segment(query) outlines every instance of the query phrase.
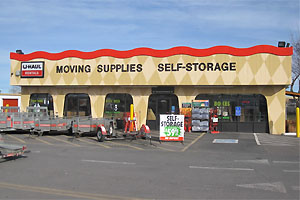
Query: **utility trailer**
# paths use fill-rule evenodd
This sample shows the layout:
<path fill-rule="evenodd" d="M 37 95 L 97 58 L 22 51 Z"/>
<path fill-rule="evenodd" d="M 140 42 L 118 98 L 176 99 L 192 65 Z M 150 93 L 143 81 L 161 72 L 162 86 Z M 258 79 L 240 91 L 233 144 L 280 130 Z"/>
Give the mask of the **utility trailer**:
<path fill-rule="evenodd" d="M 19 131 L 28 131 L 34 128 L 34 114 L 32 113 L 24 112 L 20 112 L 20 108 L 18 107 L 1 107 L 0 118 L 0 132 Z"/>
<path fill-rule="evenodd" d="M 0 159 L 5 159 L 14 158 L 23 155 L 26 149 L 26 146 L 21 145 L 9 144 L 4 143 L 4 141 L 2 136 L 0 133 Z"/>
<path fill-rule="evenodd" d="M 65 125 L 67 123 L 62 123 L 66 121 L 61 118 L 50 117 L 48 114 L 48 107 L 27 107 L 27 112 L 20 112 L 20 109 L 17 107 L 1 107 L 0 118 L 0 132 L 18 131 L 22 131 L 34 133 L 38 133 L 40 135 L 48 131 L 48 132 L 52 130 L 55 131 L 61 130 L 65 131 L 66 129 L 64 129 L 60 126 L 61 124 Z"/>
<path fill-rule="evenodd" d="M 80 136 L 85 133 L 96 135 L 98 139 L 98 141 L 103 142 L 106 136 L 107 137 L 117 137 L 116 133 L 114 129 L 114 120 L 106 118 L 101 118 L 81 117 L 74 117 L 72 123 L 72 132 L 74 135 L 78 135 Z"/>
<path fill-rule="evenodd" d="M 89 116 L 72 117 L 70 118 L 53 116 L 49 116 L 48 109 L 47 107 L 27 107 L 27 112 L 20 112 L 20 109 L 17 107 L 2 107 L 0 114 L 0 132 L 19 131 L 24 131 L 41 136 L 46 132 L 68 132 L 80 136 L 85 133 L 88 133 L 96 135 L 100 135 L 103 137 L 98 141 L 103 141 L 105 136 L 114 136 L 114 120 L 105 118 L 93 118 Z"/>
<path fill-rule="evenodd" d="M 31 130 L 29 131 L 33 134 L 37 134 L 37 135 L 41 136 L 46 132 L 68 132 L 71 128 L 71 123 L 72 119 L 62 118 L 64 117 L 51 116 L 49 115 L 47 107 L 27 107 L 27 113 L 32 113 L 34 117 L 33 120 L 33 126 Z"/>
<path fill-rule="evenodd" d="M 37 113 L 39 116 L 35 116 L 34 123 L 34 127 L 31 131 L 32 133 L 36 133 L 41 136 L 45 132 L 62 132 L 67 133 L 65 132 L 71 133 L 76 136 L 81 136 L 85 133 L 96 135 L 97 133 L 103 135 L 103 140 L 105 136 L 112 136 L 114 133 L 113 119 L 101 118 L 93 118 L 89 116 L 71 117 L 65 118 L 67 117 L 51 117 L 48 115 L 48 111 L 47 107 L 28 107 L 28 113 Z"/>
<path fill-rule="evenodd" d="M 56 132 L 65 133 L 70 133 L 76 136 L 81 136 L 86 133 L 91 134 L 97 136 L 98 142 L 103 142 L 107 138 L 118 138 L 117 133 L 114 127 L 115 122 L 113 119 L 103 118 L 93 118 L 89 116 L 65 117 L 50 116 L 47 107 L 27 107 L 27 112 L 20 112 L 20 109 L 17 107 L 2 107 L 0 114 L 0 132 L 18 131 L 22 131 L 29 132 L 32 134 L 36 134 L 41 137 L 45 132 L 50 133 Z M 150 133 L 150 129 L 145 124 L 139 131 L 135 130 L 135 131 L 128 134 L 133 138 L 146 138 L 146 134 Z"/>

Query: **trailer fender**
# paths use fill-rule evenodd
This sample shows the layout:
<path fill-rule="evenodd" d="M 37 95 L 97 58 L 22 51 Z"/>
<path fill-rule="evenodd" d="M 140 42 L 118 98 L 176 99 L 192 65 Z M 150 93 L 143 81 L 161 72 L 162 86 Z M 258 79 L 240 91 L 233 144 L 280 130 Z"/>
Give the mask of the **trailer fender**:
<path fill-rule="evenodd" d="M 98 126 L 98 131 L 100 129 L 103 135 L 107 135 L 107 132 L 103 124 L 99 125 Z"/>
<path fill-rule="evenodd" d="M 150 129 L 147 125 L 143 124 L 140 130 L 140 132 L 146 133 L 150 133 Z"/>
<path fill-rule="evenodd" d="M 140 129 L 139 133 L 141 138 L 143 139 L 147 139 L 148 136 L 149 138 L 148 134 L 150 133 L 150 128 L 146 125 L 144 123 Z"/>

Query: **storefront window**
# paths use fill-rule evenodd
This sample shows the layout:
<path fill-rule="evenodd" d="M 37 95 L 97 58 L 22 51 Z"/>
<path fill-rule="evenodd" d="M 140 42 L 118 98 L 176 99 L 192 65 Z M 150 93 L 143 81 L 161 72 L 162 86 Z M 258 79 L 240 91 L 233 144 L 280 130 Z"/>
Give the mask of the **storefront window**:
<path fill-rule="evenodd" d="M 264 96 L 262 95 L 257 95 L 258 97 L 258 101 L 256 101 L 256 107 L 255 105 L 256 110 L 255 113 L 255 117 L 254 121 L 261 122 L 267 122 L 268 120 L 267 115 L 268 117 L 267 112 L 267 102 Z"/>
<path fill-rule="evenodd" d="M 109 95 L 108 93 L 105 100 L 104 117 L 108 118 L 112 118 L 116 119 L 117 123 L 117 128 L 118 128 L 122 129 L 124 126 L 124 118 L 126 114 L 126 113 L 130 112 L 130 105 L 133 104 L 133 100 L 131 95 L 126 93 L 110 93 Z"/>
<path fill-rule="evenodd" d="M 68 117 L 77 116 L 91 116 L 91 110 L 90 99 L 88 95 L 86 94 L 67 94 L 65 98 L 64 111 L 64 116 Z"/>
<path fill-rule="evenodd" d="M 53 98 L 52 97 L 50 94 L 46 93 L 34 93 L 30 95 L 29 106 L 46 107 L 48 108 L 48 113 L 50 116 L 54 116 Z"/>
<path fill-rule="evenodd" d="M 254 130 L 257 123 L 261 122 L 266 124 L 268 123 L 267 106 L 266 100 L 264 96 L 255 94 L 249 95 L 235 94 L 229 95 L 221 94 L 215 95 L 199 94 L 196 98 L 196 100 L 210 100 L 210 108 L 217 108 L 217 113 L 219 120 L 220 127 L 224 128 L 226 123 L 228 128 L 228 123 L 239 123 L 231 126 L 232 129 L 236 128 L 239 129 L 239 127 L 244 126 L 241 124 L 249 123 L 254 125 L 253 126 L 249 125 Z M 264 128 L 267 129 L 267 124 Z"/>
<path fill-rule="evenodd" d="M 217 95 L 209 95 L 201 94 L 196 97 L 196 100 L 205 99 L 210 100 L 210 107 L 217 107 L 219 119 L 226 121 L 252 122 L 256 122 L 267 121 L 267 106 L 266 101 L 264 96 L 260 95 L 223 95 L 225 94 Z"/>
<path fill-rule="evenodd" d="M 257 109 L 257 107 L 255 105 L 256 98 L 255 100 L 254 96 L 246 95 L 244 95 L 239 98 L 239 104 L 241 108 L 241 111 L 240 122 L 253 122 L 254 120 L 254 114 Z"/>
<path fill-rule="evenodd" d="M 234 96 L 228 95 L 216 95 L 213 101 L 213 106 L 211 107 L 217 107 L 218 113 L 218 117 L 225 122 L 233 122 L 238 120 L 236 116 L 235 115 L 235 108 L 237 104 L 235 99 Z"/>

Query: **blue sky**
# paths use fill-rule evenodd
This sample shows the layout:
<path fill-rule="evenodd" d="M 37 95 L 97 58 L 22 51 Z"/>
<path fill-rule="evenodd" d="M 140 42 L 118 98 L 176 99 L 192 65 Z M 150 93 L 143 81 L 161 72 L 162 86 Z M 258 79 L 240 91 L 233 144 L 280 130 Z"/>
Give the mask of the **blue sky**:
<path fill-rule="evenodd" d="M 4 92 L 9 92 L 10 62 L 9 53 L 21 48 L 25 54 L 37 51 L 45 51 L 55 53 L 71 49 L 83 51 L 92 51 L 100 49 L 108 49 L 127 50 L 139 47 L 148 47 L 156 49 L 166 49 L 176 46 L 187 46 L 200 49 L 220 45 L 225 45 L 243 48 L 263 44 L 276 45 L 279 40 L 291 41 L 291 34 L 299 34 L 299 0 L 0 0 L 0 69 L 2 73 L 0 81 L 0 89 Z"/>

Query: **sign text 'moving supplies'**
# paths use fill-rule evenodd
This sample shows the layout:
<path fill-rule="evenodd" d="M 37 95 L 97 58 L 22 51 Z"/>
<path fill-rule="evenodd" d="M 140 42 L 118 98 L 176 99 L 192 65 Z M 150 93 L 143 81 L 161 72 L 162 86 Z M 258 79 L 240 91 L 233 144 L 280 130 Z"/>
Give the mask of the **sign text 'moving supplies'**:
<path fill-rule="evenodd" d="M 108 72 L 117 73 L 134 73 L 143 71 L 143 64 L 128 63 L 130 64 L 100 64 L 95 67 L 88 64 L 86 65 L 75 64 L 73 65 L 56 65 L 56 73 L 60 74 L 65 73 L 91 73 L 92 69 L 96 68 L 95 70 L 99 73 L 110 73 Z M 192 72 L 213 71 L 221 71 L 225 72 L 236 71 L 236 62 L 229 62 L 215 63 L 209 62 L 207 63 L 202 62 L 198 63 L 159 63 L 156 68 L 158 72 L 172 72 L 181 71 Z"/>

